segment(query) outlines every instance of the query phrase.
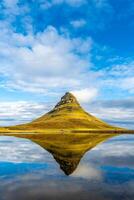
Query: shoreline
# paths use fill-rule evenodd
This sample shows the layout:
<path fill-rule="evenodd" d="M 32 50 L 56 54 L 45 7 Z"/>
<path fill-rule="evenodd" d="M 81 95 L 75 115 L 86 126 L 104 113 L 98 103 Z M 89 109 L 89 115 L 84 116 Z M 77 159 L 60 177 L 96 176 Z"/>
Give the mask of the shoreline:
<path fill-rule="evenodd" d="M 96 134 L 100 133 L 105 134 L 111 133 L 112 135 L 112 133 L 121 134 L 134 134 L 134 130 L 124 130 L 126 129 L 118 130 L 119 129 L 111 130 L 103 130 L 93 129 L 95 130 L 87 129 L 77 129 L 79 130 L 75 129 L 44 129 L 28 130 L 29 129 L 21 130 L 5 128 L 0 128 L 0 134 L 5 133 L 3 134 L 15 133 L 22 134 L 20 133 L 29 134 L 57 134 L 55 133 L 62 134 L 69 133 L 78 134 L 82 134 L 86 133 L 89 134 L 98 133 Z"/>

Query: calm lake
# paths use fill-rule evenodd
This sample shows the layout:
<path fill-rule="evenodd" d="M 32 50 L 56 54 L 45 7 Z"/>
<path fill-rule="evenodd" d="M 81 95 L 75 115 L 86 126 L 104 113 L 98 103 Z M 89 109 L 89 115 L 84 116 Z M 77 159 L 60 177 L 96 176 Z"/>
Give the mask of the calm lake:
<path fill-rule="evenodd" d="M 109 139 L 103 143 L 97 145 L 96 147 L 85 153 L 77 167 L 69 176 L 65 175 L 64 171 L 60 169 L 60 167 L 52 155 L 38 145 L 27 139 L 23 139 L 15 137 L 0 136 L 0 200 L 44 200 L 51 199 L 55 200 L 59 199 L 70 200 L 72 199 L 81 200 L 134 200 L 134 135 L 126 135 L 118 136 Z"/>

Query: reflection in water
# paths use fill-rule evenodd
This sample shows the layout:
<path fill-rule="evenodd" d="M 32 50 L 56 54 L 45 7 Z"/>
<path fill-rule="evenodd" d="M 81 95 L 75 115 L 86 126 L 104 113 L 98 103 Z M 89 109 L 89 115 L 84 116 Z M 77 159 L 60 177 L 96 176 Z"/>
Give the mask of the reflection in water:
<path fill-rule="evenodd" d="M 31 140 L 39 145 L 52 154 L 57 163 L 59 163 L 60 167 L 61 170 L 67 175 L 69 175 L 73 173 L 76 169 L 81 159 L 87 151 L 88 151 L 94 147 L 101 142 L 102 142 L 114 136 L 110 134 L 99 135 L 101 134 L 91 134 L 87 136 L 89 137 L 82 135 L 79 136 L 71 135 L 61 135 L 59 138 L 59 134 L 55 139 L 56 140 L 53 139 L 54 135 L 48 137 L 51 137 L 46 139 L 48 140 L 46 140 L 43 138 L 39 139 L 38 137 L 34 138 L 34 136 L 30 137 L 30 141 Z"/>
<path fill-rule="evenodd" d="M 57 146 L 58 142 L 56 141 L 54 146 L 49 140 L 44 141 L 34 137 L 31 142 L 30 140 L 8 137 L 0 137 L 0 200 L 27 200 L 60 199 L 97 200 L 133 200 L 134 198 L 134 144 L 134 135 L 122 135 L 124 136 L 119 136 L 109 139 L 103 143 L 99 144 L 103 139 L 103 142 L 106 138 L 99 137 L 95 140 L 91 142 L 91 137 L 88 142 L 83 139 L 79 142 L 74 138 L 68 149 L 66 143 L 60 147 Z M 65 173 L 62 173 L 59 167 L 58 162 L 61 168 Z M 39 148 L 39 144 L 44 148 Z M 63 175 L 68 173 L 70 176 Z M 51 152 L 49 155 L 48 151 Z"/>

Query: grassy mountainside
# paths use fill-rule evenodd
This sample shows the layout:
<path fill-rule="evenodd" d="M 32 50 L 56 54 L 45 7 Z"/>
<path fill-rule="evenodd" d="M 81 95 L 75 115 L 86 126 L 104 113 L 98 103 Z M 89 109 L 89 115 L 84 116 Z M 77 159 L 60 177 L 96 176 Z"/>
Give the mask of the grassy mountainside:
<path fill-rule="evenodd" d="M 10 129 L 23 130 L 31 130 L 48 129 L 46 130 L 54 129 L 58 129 L 75 130 L 73 129 L 82 130 L 88 129 L 93 130 L 108 130 L 119 129 L 115 127 L 114 127 L 95 117 L 88 113 L 82 108 L 77 100 L 71 93 L 67 92 L 61 99 L 60 101 L 51 111 L 37 119 L 31 122 L 26 124 L 9 127 Z"/>

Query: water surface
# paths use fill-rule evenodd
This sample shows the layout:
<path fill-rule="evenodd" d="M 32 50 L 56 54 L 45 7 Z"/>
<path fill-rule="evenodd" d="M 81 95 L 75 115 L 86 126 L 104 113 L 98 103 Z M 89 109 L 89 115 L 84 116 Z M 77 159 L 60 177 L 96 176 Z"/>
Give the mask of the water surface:
<path fill-rule="evenodd" d="M 31 200 L 61 199 L 96 200 L 134 200 L 134 135 L 123 135 L 114 137 L 97 146 L 86 153 L 78 164 L 72 171 L 69 176 L 66 175 L 64 170 L 61 170 L 58 162 L 54 159 L 52 154 L 42 148 L 38 145 L 29 140 L 20 138 L 3 136 L 0 137 L 0 200 L 26 200 L 33 199 Z M 65 165 L 66 163 L 61 164 Z"/>

